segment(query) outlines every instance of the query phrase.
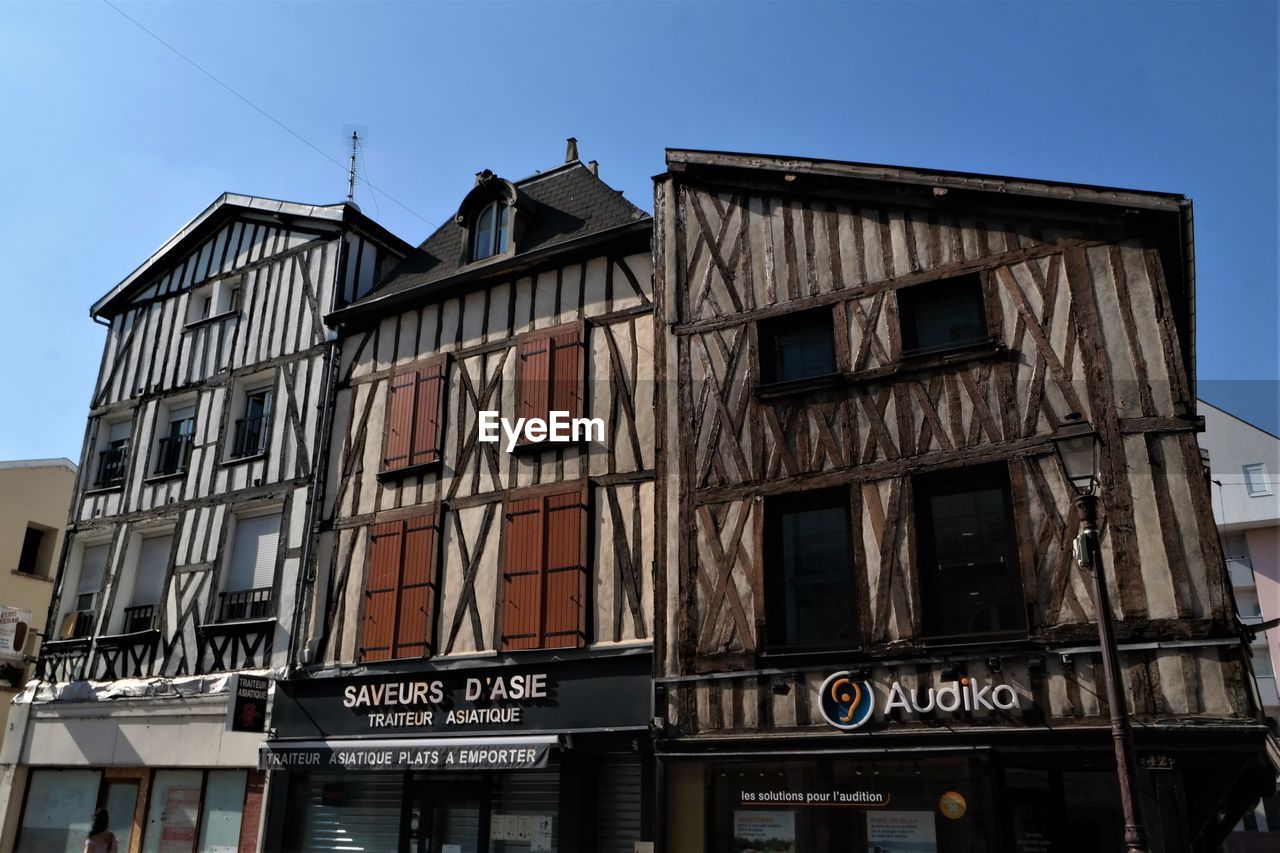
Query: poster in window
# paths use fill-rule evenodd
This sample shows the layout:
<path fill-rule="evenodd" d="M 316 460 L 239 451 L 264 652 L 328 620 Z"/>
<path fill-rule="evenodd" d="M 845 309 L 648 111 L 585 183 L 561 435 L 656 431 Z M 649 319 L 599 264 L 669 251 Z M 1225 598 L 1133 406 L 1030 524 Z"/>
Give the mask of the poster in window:
<path fill-rule="evenodd" d="M 201 792 L 200 788 L 190 787 L 173 787 L 168 790 L 163 817 L 164 822 L 160 838 L 160 853 L 189 853 L 194 847 L 197 820 L 199 813 Z"/>
<path fill-rule="evenodd" d="M 791 811 L 773 811 L 735 810 L 734 815 L 734 827 L 733 850 L 737 853 L 796 853 L 795 816 Z"/>
<path fill-rule="evenodd" d="M 936 837 L 934 814 L 930 811 L 868 811 L 867 816 L 867 853 L 937 853 L 938 849 Z"/>

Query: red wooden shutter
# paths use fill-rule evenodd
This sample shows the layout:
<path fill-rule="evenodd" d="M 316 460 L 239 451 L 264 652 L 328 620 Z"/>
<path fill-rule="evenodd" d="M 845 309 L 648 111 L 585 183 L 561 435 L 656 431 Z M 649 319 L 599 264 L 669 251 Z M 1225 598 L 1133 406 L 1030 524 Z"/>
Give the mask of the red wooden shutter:
<path fill-rule="evenodd" d="M 535 417 L 545 419 L 549 410 L 551 369 L 551 339 L 546 336 L 525 338 L 520 344 L 518 349 L 519 359 L 518 363 L 517 390 L 518 395 L 516 416 L 521 419 Z"/>
<path fill-rule="evenodd" d="M 551 339 L 551 378 L 548 411 L 566 411 L 571 418 L 581 417 L 582 411 L 584 360 L 584 350 L 579 329 L 575 328 L 554 335 Z"/>
<path fill-rule="evenodd" d="M 407 467 L 412 449 L 417 371 L 410 370 L 394 373 L 389 382 L 385 423 L 384 443 L 381 470 L 385 472 Z"/>
<path fill-rule="evenodd" d="M 418 465 L 439 462 L 441 458 L 442 421 L 446 364 L 445 359 L 441 358 L 416 370 L 416 397 L 412 444 L 408 465 Z"/>
<path fill-rule="evenodd" d="M 364 620 L 359 658 L 364 662 L 391 659 L 394 640 L 402 539 L 402 521 L 375 524 L 371 530 L 370 551 L 365 587 Z"/>
<path fill-rule="evenodd" d="M 502 644 L 504 649 L 513 650 L 539 648 L 542 640 L 541 631 L 544 509 L 541 497 L 508 501 L 504 507 L 505 543 L 503 586 Z"/>
<path fill-rule="evenodd" d="M 394 658 L 421 657 L 433 652 L 433 628 L 437 591 L 438 537 L 438 513 L 434 509 L 426 514 L 403 521 L 403 534 L 399 600 L 394 654 Z"/>
<path fill-rule="evenodd" d="M 586 610 L 586 538 L 587 510 L 584 491 L 580 488 L 568 493 L 548 496 L 545 500 L 545 544 L 543 647 L 576 647 L 585 644 Z"/>

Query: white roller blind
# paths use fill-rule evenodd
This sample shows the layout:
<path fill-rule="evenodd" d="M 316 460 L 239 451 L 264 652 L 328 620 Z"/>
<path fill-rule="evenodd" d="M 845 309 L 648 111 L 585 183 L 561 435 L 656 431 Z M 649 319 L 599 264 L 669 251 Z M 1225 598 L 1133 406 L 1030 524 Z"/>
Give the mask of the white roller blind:
<path fill-rule="evenodd" d="M 281 516 L 276 514 L 272 515 L 237 519 L 232 555 L 232 560 L 225 591 L 233 592 L 272 586 L 273 582 Z"/>
<path fill-rule="evenodd" d="M 109 546 L 104 544 L 86 546 L 83 552 L 77 590 L 79 594 L 96 593 L 101 586 L 105 571 Z"/>
<path fill-rule="evenodd" d="M 194 404 L 173 409 L 170 412 L 169 419 L 170 423 L 184 421 L 194 417 L 195 413 L 195 409 Z"/>
<path fill-rule="evenodd" d="M 109 424 L 109 441 L 114 442 L 120 440 L 129 438 L 131 431 L 131 421 L 125 420 Z"/>
<path fill-rule="evenodd" d="M 166 571 L 172 543 L 172 535 L 148 537 L 142 541 L 132 597 L 131 606 L 152 605 L 159 604 L 162 597 Z"/>

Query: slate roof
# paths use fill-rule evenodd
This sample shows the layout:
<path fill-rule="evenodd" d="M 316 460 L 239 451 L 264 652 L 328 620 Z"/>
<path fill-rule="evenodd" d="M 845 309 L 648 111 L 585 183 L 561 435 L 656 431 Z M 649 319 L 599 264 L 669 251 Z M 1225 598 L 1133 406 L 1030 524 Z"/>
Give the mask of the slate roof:
<path fill-rule="evenodd" d="M 578 160 L 514 182 L 522 197 L 524 226 L 516 245 L 517 253 L 507 261 L 516 262 L 524 256 L 618 227 L 651 219 L 650 215 L 627 200 Z M 438 284 L 442 289 L 453 275 L 478 268 L 463 261 L 466 230 L 452 217 L 431 235 L 372 291 L 337 314 L 415 289 L 428 293 Z"/>

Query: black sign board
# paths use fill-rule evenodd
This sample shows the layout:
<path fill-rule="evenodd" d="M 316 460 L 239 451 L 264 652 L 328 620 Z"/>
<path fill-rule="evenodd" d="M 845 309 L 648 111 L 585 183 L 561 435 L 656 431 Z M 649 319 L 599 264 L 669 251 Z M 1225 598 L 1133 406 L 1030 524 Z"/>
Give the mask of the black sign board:
<path fill-rule="evenodd" d="M 277 682 L 273 707 L 273 740 L 377 737 L 510 735 L 646 729 L 652 716 L 651 655 L 641 654 L 449 669 L 426 666 L 400 673 L 284 680 Z"/>
<path fill-rule="evenodd" d="M 555 738 L 542 738 L 514 738 L 509 741 L 469 738 L 416 740 L 407 739 L 366 742 L 272 742 L 260 750 L 259 768 L 269 770 L 318 770 L 322 769 L 375 770 L 423 769 L 461 771 L 545 768 Z"/>
<path fill-rule="evenodd" d="M 266 719 L 270 678 L 237 673 L 232 676 L 230 686 L 231 700 L 229 710 L 228 729 L 234 732 L 264 733 L 266 726 Z"/>

